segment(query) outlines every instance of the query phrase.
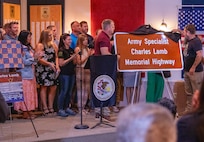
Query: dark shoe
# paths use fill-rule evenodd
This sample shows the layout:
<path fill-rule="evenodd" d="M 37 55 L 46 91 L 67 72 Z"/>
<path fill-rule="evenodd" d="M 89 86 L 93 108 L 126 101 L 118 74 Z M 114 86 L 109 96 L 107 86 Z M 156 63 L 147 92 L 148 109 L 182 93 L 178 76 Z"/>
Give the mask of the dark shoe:
<path fill-rule="evenodd" d="M 58 116 L 64 117 L 68 117 L 69 115 L 63 110 L 59 110 L 58 112 Z"/>
<path fill-rule="evenodd" d="M 73 116 L 77 114 L 72 110 L 73 109 L 67 108 L 65 111 L 65 113 L 69 114 L 67 115 L 72 115 Z"/>

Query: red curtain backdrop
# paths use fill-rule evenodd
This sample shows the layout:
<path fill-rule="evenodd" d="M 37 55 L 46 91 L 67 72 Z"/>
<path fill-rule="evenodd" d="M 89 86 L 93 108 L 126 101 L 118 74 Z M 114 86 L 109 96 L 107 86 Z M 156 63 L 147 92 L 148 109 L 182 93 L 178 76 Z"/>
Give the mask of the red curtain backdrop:
<path fill-rule="evenodd" d="M 101 23 L 103 19 L 110 19 L 114 20 L 117 32 L 120 31 L 129 32 L 134 30 L 138 28 L 139 26 L 144 25 L 144 18 L 145 8 L 144 10 L 145 4 L 145 0 L 91 0 L 91 25 L 92 29 L 91 32 L 94 37 L 97 29 L 101 28 Z"/>

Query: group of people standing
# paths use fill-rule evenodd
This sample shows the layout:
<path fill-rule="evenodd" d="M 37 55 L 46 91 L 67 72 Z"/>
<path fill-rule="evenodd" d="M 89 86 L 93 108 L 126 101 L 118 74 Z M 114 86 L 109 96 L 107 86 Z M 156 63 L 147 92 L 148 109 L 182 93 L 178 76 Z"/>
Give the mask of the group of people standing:
<path fill-rule="evenodd" d="M 34 49 L 31 44 L 32 33 L 27 30 L 22 30 L 18 36 L 18 22 L 11 22 L 4 25 L 4 34 L 1 30 L 0 38 L 6 40 L 18 40 L 22 45 L 22 50 L 23 62 L 25 66 L 23 69 L 18 69 L 17 71 L 21 72 L 23 81 L 23 87 L 24 97 L 28 110 L 34 110 L 39 106 L 38 103 L 36 84 L 40 85 L 40 102 L 42 106 L 43 114 L 47 115 L 54 112 L 53 104 L 54 102 L 58 83 L 59 85 L 59 92 L 57 100 L 57 107 L 58 115 L 64 117 L 77 114 L 70 107 L 71 98 L 72 100 L 77 102 L 77 108 L 85 114 L 89 113 L 84 109 L 88 99 L 90 99 L 90 70 L 85 68 L 86 63 L 90 55 L 111 55 L 113 46 L 111 41 L 115 28 L 114 22 L 110 19 L 106 19 L 102 21 L 102 29 L 97 31 L 98 36 L 94 39 L 91 35 L 87 34 L 88 30 L 88 25 L 86 21 L 78 22 L 74 20 L 71 24 L 72 34 L 64 33 L 60 36 L 60 40 L 57 40 L 56 27 L 57 26 L 51 25 L 41 32 L 39 41 Z M 187 104 L 186 111 L 190 110 L 191 106 L 192 94 L 197 90 L 199 90 L 203 80 L 202 51 L 202 44 L 200 40 L 195 34 L 196 30 L 194 25 L 190 24 L 185 27 L 184 31 L 178 31 L 185 36 L 185 43 L 186 47 L 184 50 L 184 71 L 185 91 L 187 95 Z M 27 110 L 23 103 L 19 102 L 20 103 L 15 103 L 14 108 L 17 110 L 21 110 L 25 112 L 24 117 L 27 118 Z M 104 117 L 110 117 L 110 108 L 104 108 Z M 73 98 L 75 82 L 76 84 L 77 97 Z M 153 102 L 155 102 L 163 96 L 159 95 Z M 97 107 L 95 110 L 97 118 L 99 113 L 99 112 Z M 163 94 L 163 88 L 162 91 L 155 93 L 156 95 Z M 117 107 L 113 107 L 113 111 L 118 112 Z M 131 74 L 135 77 L 135 72 Z M 128 102 L 130 103 L 130 98 L 128 98 Z M 82 99 L 82 107 L 80 101 Z M 131 81 L 125 80 L 129 83 Z M 154 95 L 150 96 L 154 98 Z"/>
<path fill-rule="evenodd" d="M 38 108 L 37 85 L 39 86 L 40 105 L 44 115 L 52 114 L 56 111 L 53 106 L 55 100 L 57 103 L 57 111 L 59 116 L 65 117 L 76 114 L 76 112 L 72 110 L 70 104 L 72 99 L 77 102 L 78 109 L 85 114 L 89 113 L 84 109 L 88 99 L 90 99 L 90 69 L 84 68 L 90 55 L 104 55 L 111 54 L 112 47 L 110 40 L 113 34 L 115 28 L 113 20 L 105 19 L 102 23 L 102 29 L 100 34 L 101 38 L 96 38 L 96 40 L 90 35 L 87 34 L 88 30 L 88 25 L 86 21 L 79 22 L 75 21 L 71 22 L 72 34 L 63 33 L 58 41 L 56 37 L 56 26 L 51 25 L 41 32 L 39 40 L 34 49 L 31 44 L 32 33 L 27 30 L 22 30 L 18 36 L 18 22 L 12 22 L 5 25 L 4 30 L 7 33 L 2 33 L 1 39 L 6 40 L 18 40 L 22 45 L 22 57 L 25 68 L 14 70 L 21 73 L 22 77 L 24 100 L 25 104 L 22 102 L 18 102 L 14 103 L 14 109 L 18 111 L 23 111 L 23 118 L 37 117 L 32 115 L 32 111 Z M 77 97 L 73 97 L 73 90 L 76 82 L 76 91 Z M 59 93 L 56 100 L 55 96 L 57 92 L 57 87 L 59 87 Z M 82 107 L 81 104 L 81 99 L 82 101 Z"/>
<path fill-rule="evenodd" d="M 18 35 L 18 30 L 19 26 L 18 22 L 11 22 L 5 24 L 1 33 L 2 33 L 2 39 L 0 40 L 16 40 L 20 41 L 22 49 L 22 58 L 24 66 L 24 68 L 20 69 L 1 69 L 2 72 L 8 72 L 12 71 L 21 72 L 23 88 L 23 91 L 25 103 L 26 104 L 25 106 L 23 102 L 18 102 L 14 103 L 14 109 L 23 111 L 23 118 L 28 118 L 29 116 L 29 114 L 28 114 L 30 110 L 34 110 L 38 107 L 37 88 L 35 76 L 35 72 L 34 65 L 37 64 L 37 60 L 42 56 L 42 53 L 35 52 L 33 47 L 31 45 L 31 38 L 32 34 L 30 31 L 24 30 L 22 30 Z"/>

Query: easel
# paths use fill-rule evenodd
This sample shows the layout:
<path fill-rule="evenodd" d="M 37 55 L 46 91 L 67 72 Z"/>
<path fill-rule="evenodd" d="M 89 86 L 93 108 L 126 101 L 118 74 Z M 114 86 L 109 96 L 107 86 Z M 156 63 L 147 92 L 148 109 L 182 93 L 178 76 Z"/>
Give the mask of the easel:
<path fill-rule="evenodd" d="M 141 83 L 141 73 L 140 71 L 136 71 L 134 86 L 134 89 L 131 101 L 131 104 L 134 104 L 135 94 L 136 96 L 136 101 L 139 102 L 140 97 Z M 167 92 L 168 94 L 170 99 L 173 100 L 174 100 L 173 93 L 173 92 L 169 83 L 167 79 L 167 78 L 164 77 L 164 74 L 161 70 L 161 74 L 164 80 L 165 88 L 166 86 Z M 136 93 L 135 89 L 136 91 L 136 86 L 138 86 L 137 91 Z"/>
<path fill-rule="evenodd" d="M 170 99 L 173 100 L 174 100 L 173 92 L 169 83 L 167 79 L 167 78 L 164 77 L 164 73 L 161 71 L 162 76 L 164 80 L 165 85 Z"/>
<path fill-rule="evenodd" d="M 31 116 L 30 112 L 29 112 L 26 104 L 24 100 L 24 104 L 26 108 L 26 109 L 28 112 L 29 118 L 32 124 L 32 125 L 38 139 L 39 136 L 36 129 L 32 119 Z"/>
<path fill-rule="evenodd" d="M 136 94 L 136 102 L 139 102 L 140 96 L 141 82 L 141 72 L 140 71 L 136 71 L 135 73 L 135 77 L 134 86 L 133 93 L 131 101 L 131 104 L 134 104 L 135 96 Z M 136 85 L 137 87 L 137 92 L 136 89 Z"/>
<path fill-rule="evenodd" d="M 13 72 L 9 72 L 10 69 L 19 68 L 23 68 L 24 66 L 22 59 L 22 47 L 19 41 L 13 40 L 1 40 L 0 43 L 1 47 L 3 52 L 1 53 L 3 58 L 0 61 L 1 68 L 0 69 L 0 74 L 2 71 L 2 75 L 4 73 L 10 74 Z M 10 108 L 10 121 L 12 125 L 12 121 L 11 108 L 12 107 L 14 102 L 21 101 L 17 99 L 16 101 L 7 100 L 4 95 L 4 97 L 7 103 L 11 103 L 12 105 L 8 108 Z M 28 112 L 28 114 L 30 118 L 30 120 L 35 131 L 37 137 L 39 137 L 34 125 L 34 124 L 31 117 L 30 113 Z M 12 82 L 12 78 L 11 80 L 8 76 L 8 82 Z M 23 100 L 25 106 L 27 111 L 29 111 L 28 110 L 27 106 Z M 5 93 L 7 93 L 6 88 L 5 90 L 3 89 L 0 91 L 4 90 Z M 13 56 L 8 56 L 8 54 L 10 54 Z M 13 61 L 17 60 L 17 63 Z M 13 95 L 16 97 L 17 94 Z M 13 140 L 13 135 L 12 138 Z M 9 91 L 11 91 L 10 89 Z M 8 50 L 9 49 L 11 50 Z M 13 49 L 15 50 L 12 50 Z M 12 87 L 11 88 L 12 90 Z"/>
<path fill-rule="evenodd" d="M 23 102 L 28 113 L 30 121 L 31 121 L 32 125 L 37 137 L 39 137 L 39 136 L 36 130 L 35 126 L 31 117 L 31 116 L 30 112 L 29 112 L 26 104 L 24 100 L 23 101 Z M 13 104 L 14 103 L 19 101 L 14 101 L 12 102 L 8 102 L 6 103 L 11 103 L 12 105 L 10 106 L 9 107 L 10 111 L 10 115 L 9 118 L 12 125 L 12 120 L 11 107 L 13 107 Z M 12 134 L 12 138 L 13 140 L 13 136 Z M 6 99 L 5 98 L 5 100 L 6 100 Z"/>

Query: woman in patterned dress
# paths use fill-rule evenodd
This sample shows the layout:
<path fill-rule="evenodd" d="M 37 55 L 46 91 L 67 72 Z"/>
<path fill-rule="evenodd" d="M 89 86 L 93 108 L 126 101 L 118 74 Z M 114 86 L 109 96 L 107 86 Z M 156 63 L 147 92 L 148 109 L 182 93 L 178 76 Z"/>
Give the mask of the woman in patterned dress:
<path fill-rule="evenodd" d="M 22 45 L 22 54 L 24 66 L 25 67 L 19 70 L 21 72 L 23 88 L 24 102 L 18 102 L 14 103 L 14 109 L 18 111 L 20 110 L 23 111 L 23 118 L 25 119 L 29 118 L 29 112 L 36 109 L 38 106 L 37 90 L 36 85 L 36 81 L 34 73 L 34 66 L 37 62 L 38 61 L 34 59 L 34 50 L 32 46 L 31 45 L 31 37 L 32 33 L 31 32 L 26 30 L 22 30 L 19 35 L 18 38 Z M 36 116 L 31 114 L 32 119 L 34 117 Z M 26 106 L 24 105 L 26 104 Z M 27 108 L 25 107 L 27 106 Z M 24 103 L 25 101 L 25 104 Z"/>
<path fill-rule="evenodd" d="M 84 68 L 88 60 L 89 56 L 93 55 L 94 53 L 94 49 L 89 49 L 88 46 L 88 39 L 87 35 L 83 34 L 80 34 L 78 37 L 77 44 L 75 49 L 75 53 L 78 53 L 80 52 L 80 56 L 79 54 L 77 54 L 76 61 L 77 66 L 76 67 L 76 81 L 77 91 L 78 103 L 78 107 L 80 112 L 82 111 L 83 114 L 87 114 L 88 113 L 85 109 L 85 105 L 87 101 L 88 97 L 90 94 L 90 69 L 86 69 Z M 82 99 L 82 103 L 81 101 Z"/>
<path fill-rule="evenodd" d="M 35 50 L 37 52 L 42 51 L 44 52 L 44 56 L 43 57 L 39 59 L 38 63 L 36 66 L 36 76 L 37 82 L 40 86 L 40 94 L 43 111 L 44 115 L 46 115 L 50 113 L 54 113 L 53 104 L 56 92 L 57 84 L 57 77 L 60 71 L 60 70 L 58 62 L 58 49 L 56 45 L 52 41 L 52 31 L 50 30 L 43 30 L 41 33 L 40 38 Z"/>

